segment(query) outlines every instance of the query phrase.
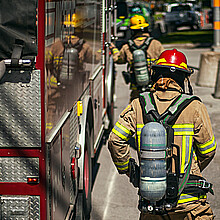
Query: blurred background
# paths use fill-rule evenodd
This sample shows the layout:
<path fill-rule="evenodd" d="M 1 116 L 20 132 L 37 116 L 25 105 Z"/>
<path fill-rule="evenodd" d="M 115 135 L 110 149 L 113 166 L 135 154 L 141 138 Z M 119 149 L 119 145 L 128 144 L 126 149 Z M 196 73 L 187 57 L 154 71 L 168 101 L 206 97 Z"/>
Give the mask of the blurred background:
<path fill-rule="evenodd" d="M 202 0 L 180 1 L 172 1 L 168 0 L 160 1 L 152 1 L 148 0 L 144 1 L 118 0 L 117 5 L 117 32 L 118 36 L 117 45 L 120 48 L 131 36 L 130 29 L 129 31 L 130 19 L 131 17 L 136 14 L 144 16 L 145 20 L 149 23 L 149 31 L 152 36 L 160 41 L 165 44 L 168 43 L 188 43 L 207 44 L 210 46 L 213 42 L 213 4 L 212 0 Z"/>

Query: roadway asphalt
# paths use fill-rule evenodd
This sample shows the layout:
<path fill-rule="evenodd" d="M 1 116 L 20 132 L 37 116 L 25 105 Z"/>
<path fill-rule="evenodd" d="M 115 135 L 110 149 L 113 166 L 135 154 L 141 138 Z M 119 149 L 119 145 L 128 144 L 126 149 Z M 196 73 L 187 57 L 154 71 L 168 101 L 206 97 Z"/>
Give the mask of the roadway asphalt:
<path fill-rule="evenodd" d="M 137 190 L 130 184 L 128 179 L 126 176 L 118 174 L 112 162 L 106 145 L 103 145 L 98 161 L 99 165 L 99 170 L 94 183 L 92 198 L 93 209 L 91 215 L 91 220 L 114 220 L 139 219 L 139 212 L 137 208 L 138 201 Z M 220 142 L 220 99 L 216 99 L 213 97 L 214 87 L 201 87 L 196 85 L 197 79 L 199 72 L 197 69 L 191 79 L 192 85 L 194 90 L 194 94 L 199 96 L 206 106 L 210 116 L 214 133 L 219 144 Z M 210 203 L 216 217 L 215 220 L 220 220 L 220 153 L 218 149 L 215 158 L 203 172 L 204 177 L 214 185 L 214 189 L 215 195 L 208 194 L 208 200 Z M 117 65 L 116 90 L 115 115 L 115 120 L 117 120 L 120 113 L 126 106 L 129 101 L 129 87 L 124 83 L 121 72 L 126 69 L 125 65 Z M 188 59 L 188 65 L 192 66 L 198 69 L 200 66 L 200 57 L 202 52 L 210 51 L 210 48 L 196 48 L 177 45 L 163 45 L 168 49 L 176 48 L 185 53 Z M 134 149 L 131 149 L 132 156 L 136 158 L 136 153 Z"/>

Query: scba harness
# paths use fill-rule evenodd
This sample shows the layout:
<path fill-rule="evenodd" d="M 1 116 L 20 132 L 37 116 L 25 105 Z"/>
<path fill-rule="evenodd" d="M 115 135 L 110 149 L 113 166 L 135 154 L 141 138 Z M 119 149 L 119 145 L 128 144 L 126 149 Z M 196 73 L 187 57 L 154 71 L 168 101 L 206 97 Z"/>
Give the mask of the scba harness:
<path fill-rule="evenodd" d="M 195 100 L 202 101 L 197 97 L 184 94 L 179 95 L 171 104 L 161 116 L 157 110 L 156 104 L 152 93 L 145 92 L 140 95 L 140 101 L 142 109 L 144 121 L 144 126 L 141 131 L 140 152 L 140 167 L 136 166 L 134 159 L 131 158 L 129 166 L 130 172 L 130 180 L 134 186 L 139 187 L 140 200 L 139 201 L 139 209 L 144 212 L 148 212 L 154 214 L 163 214 L 177 205 L 181 194 L 196 193 L 204 195 L 210 191 L 213 195 L 212 184 L 208 183 L 204 178 L 190 174 L 193 155 L 193 150 L 186 149 L 188 157 L 184 160 L 188 162 L 184 170 L 181 170 L 180 159 L 180 147 L 174 144 L 174 131 L 175 123 L 181 113 L 189 104 Z M 189 133 L 192 129 L 183 125 L 182 127 L 175 128 L 178 133 L 178 130 L 184 130 Z"/>
<path fill-rule="evenodd" d="M 128 40 L 128 43 L 129 49 L 132 53 L 133 57 L 133 63 L 128 65 L 128 70 L 127 72 L 123 71 L 122 73 L 124 77 L 126 84 L 131 83 L 133 84 L 140 89 L 144 91 L 145 90 L 144 88 L 149 84 L 150 78 L 150 73 L 149 64 L 151 61 L 147 54 L 147 50 L 151 43 L 153 39 L 152 37 L 147 37 L 149 38 L 146 38 L 143 44 L 139 46 L 138 47 L 132 39 Z M 132 72 L 133 74 L 130 73 Z"/>

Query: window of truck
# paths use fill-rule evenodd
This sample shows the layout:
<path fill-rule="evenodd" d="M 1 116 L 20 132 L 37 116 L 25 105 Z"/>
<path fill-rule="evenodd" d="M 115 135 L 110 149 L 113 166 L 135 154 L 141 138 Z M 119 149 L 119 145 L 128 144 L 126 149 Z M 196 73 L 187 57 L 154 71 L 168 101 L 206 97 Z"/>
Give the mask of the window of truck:
<path fill-rule="evenodd" d="M 24 0 L 20 1 L 14 0 L 10 0 L 6 1 L 1 1 L 0 14 L 0 60 L 11 58 L 11 57 L 15 44 L 19 44 L 23 46 L 22 55 L 25 56 L 36 56 L 37 52 L 37 9 L 36 11 L 37 5 L 37 0 Z"/>

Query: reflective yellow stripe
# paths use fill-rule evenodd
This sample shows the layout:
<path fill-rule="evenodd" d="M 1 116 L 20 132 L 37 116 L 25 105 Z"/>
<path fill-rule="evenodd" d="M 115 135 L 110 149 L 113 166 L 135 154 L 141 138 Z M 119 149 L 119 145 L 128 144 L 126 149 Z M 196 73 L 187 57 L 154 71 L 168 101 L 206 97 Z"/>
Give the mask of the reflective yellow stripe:
<path fill-rule="evenodd" d="M 47 81 L 47 85 L 56 86 L 57 86 L 57 79 L 53 76 L 51 76 L 50 79 L 48 77 Z"/>
<path fill-rule="evenodd" d="M 125 161 L 127 162 L 113 162 L 117 165 L 120 165 L 121 166 L 129 163 L 129 160 Z"/>
<path fill-rule="evenodd" d="M 114 127 L 112 130 L 112 132 L 122 139 L 127 141 L 128 139 L 129 138 L 123 135 L 119 132 L 117 130 L 116 131 Z"/>
<path fill-rule="evenodd" d="M 118 122 L 116 122 L 116 126 L 120 128 L 122 130 L 129 135 L 131 134 L 130 130 L 125 127 Z"/>
<path fill-rule="evenodd" d="M 137 128 L 141 128 L 141 130 L 144 126 L 144 124 L 137 124 Z"/>
<path fill-rule="evenodd" d="M 215 150 L 217 145 L 217 143 L 215 143 L 215 145 L 213 147 L 208 149 L 204 151 L 199 151 L 203 154 L 206 154 L 211 152 Z"/>
<path fill-rule="evenodd" d="M 140 143 L 141 131 L 139 131 L 137 132 L 138 140 L 138 150 L 140 153 Z"/>
<path fill-rule="evenodd" d="M 147 58 L 147 64 L 149 65 L 155 62 L 156 59 L 152 58 Z"/>
<path fill-rule="evenodd" d="M 117 167 L 118 170 L 127 170 L 128 168 L 128 164 L 126 167 L 122 168 Z"/>
<path fill-rule="evenodd" d="M 114 163 L 116 166 L 118 170 L 124 170 L 128 169 L 129 160 L 125 161 L 127 162 L 114 162 Z"/>
<path fill-rule="evenodd" d="M 194 135 L 194 132 L 192 131 L 181 131 L 175 132 L 174 130 L 174 135 L 186 135 L 191 136 L 189 135 Z"/>
<path fill-rule="evenodd" d="M 52 129 L 53 125 L 53 123 L 46 123 L 46 129 Z"/>
<path fill-rule="evenodd" d="M 48 57 L 51 59 L 53 56 L 53 54 L 50 50 L 48 53 Z"/>
<path fill-rule="evenodd" d="M 212 141 L 209 141 L 204 144 L 201 144 L 197 146 L 200 148 L 204 148 L 212 144 L 214 141 L 215 140 L 214 135 L 211 140 Z"/>
<path fill-rule="evenodd" d="M 140 40 L 144 40 L 146 38 L 144 37 L 139 37 L 136 39 Z"/>
<path fill-rule="evenodd" d="M 181 199 L 181 198 L 178 200 L 178 204 L 189 203 L 187 202 L 198 201 L 200 199 L 204 199 L 208 197 L 206 195 L 196 196 L 192 196 L 189 194 L 181 194 L 181 197 L 188 197 L 189 198 Z"/>
<path fill-rule="evenodd" d="M 190 162 L 190 156 L 192 153 L 192 147 L 194 131 L 194 125 L 192 124 L 176 124 L 171 127 L 174 129 L 174 135 L 177 136 L 182 136 L 181 160 L 181 164 L 180 171 L 181 173 L 185 173 L 185 169 L 188 165 Z"/>
<path fill-rule="evenodd" d="M 130 135 L 131 135 L 131 131 L 122 125 L 118 122 L 117 121 L 113 129 L 112 128 L 112 132 L 116 134 L 118 136 L 124 140 L 128 141 L 126 140 L 128 140 Z"/>
<path fill-rule="evenodd" d="M 197 145 L 198 148 L 201 154 L 206 154 L 211 152 L 215 150 L 217 145 L 214 135 L 213 134 L 212 140 L 207 142 L 204 144 Z"/>
<path fill-rule="evenodd" d="M 194 125 L 192 124 L 176 124 L 171 127 L 175 128 L 194 128 Z"/>
<path fill-rule="evenodd" d="M 144 126 L 144 124 L 137 124 L 137 131 L 138 145 L 138 150 L 140 153 L 140 142 L 141 134 L 141 130 Z"/>
<path fill-rule="evenodd" d="M 157 59 L 153 58 L 147 58 L 147 61 L 155 61 Z"/>
<path fill-rule="evenodd" d="M 183 136 L 182 141 L 182 154 L 181 169 L 181 173 L 186 173 L 184 172 L 185 164 L 186 150 L 186 136 Z"/>
<path fill-rule="evenodd" d="M 120 51 L 116 48 L 113 48 L 112 52 L 113 50 L 113 54 L 118 53 Z"/>
<path fill-rule="evenodd" d="M 176 124 L 171 127 L 174 128 L 174 135 L 187 135 L 189 136 L 194 135 L 194 131 L 193 128 L 194 130 L 194 125 L 192 124 Z"/>
<path fill-rule="evenodd" d="M 187 69 L 187 64 L 183 62 L 179 65 L 182 66 L 186 69 Z"/>
<path fill-rule="evenodd" d="M 192 152 L 191 153 L 192 149 L 193 141 L 193 136 L 190 136 L 189 139 L 189 151 L 188 164 L 190 161 L 190 156 Z"/>

